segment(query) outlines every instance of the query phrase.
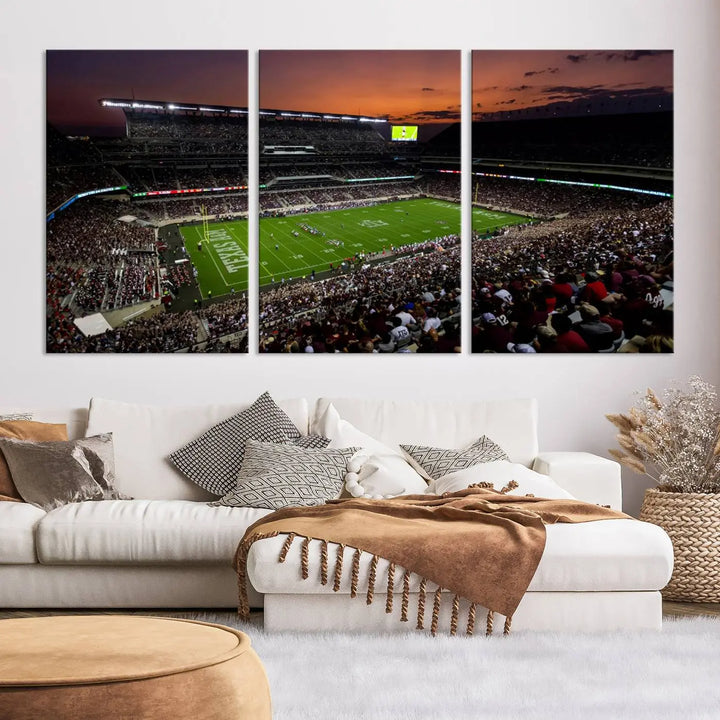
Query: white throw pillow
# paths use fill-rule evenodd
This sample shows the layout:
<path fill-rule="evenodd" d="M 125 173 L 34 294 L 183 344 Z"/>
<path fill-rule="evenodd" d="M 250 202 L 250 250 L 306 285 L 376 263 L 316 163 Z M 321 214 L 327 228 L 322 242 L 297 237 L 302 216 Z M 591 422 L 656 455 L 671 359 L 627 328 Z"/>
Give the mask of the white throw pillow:
<path fill-rule="evenodd" d="M 492 483 L 495 489 L 499 491 L 513 481 L 518 482 L 518 487 L 506 493 L 512 495 L 532 495 L 539 497 L 554 499 L 576 499 L 572 495 L 562 488 L 549 477 L 536 472 L 520 464 L 503 461 L 493 461 L 472 466 L 446 475 L 430 482 L 427 489 L 428 494 L 442 495 L 447 492 L 455 492 L 466 488 L 473 484 L 487 482 Z"/>
<path fill-rule="evenodd" d="M 311 432 L 331 439 L 328 448 L 340 448 L 353 446 L 361 448 L 349 463 L 344 487 L 352 496 L 377 498 L 411 494 L 424 494 L 428 484 L 411 466 L 399 452 L 364 433 L 342 418 L 331 403 L 321 415 L 313 422 Z"/>
<path fill-rule="evenodd" d="M 351 460 L 348 466 L 348 472 L 345 477 L 345 487 L 348 493 L 355 497 L 376 498 L 386 498 L 411 494 L 424 494 L 427 487 L 425 480 L 415 472 L 405 460 L 398 455 L 392 454 L 375 454 L 367 455 L 364 450 L 360 450 Z"/>

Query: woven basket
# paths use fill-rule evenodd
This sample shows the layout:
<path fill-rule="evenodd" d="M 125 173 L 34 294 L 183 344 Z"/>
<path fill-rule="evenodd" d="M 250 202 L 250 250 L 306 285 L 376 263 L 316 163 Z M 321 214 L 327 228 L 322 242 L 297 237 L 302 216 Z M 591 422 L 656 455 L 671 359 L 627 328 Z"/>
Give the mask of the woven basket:
<path fill-rule="evenodd" d="M 682 493 L 665 492 L 655 489 L 646 490 L 639 519 L 661 526 L 671 538 L 675 556 L 673 573 L 670 581 L 661 593 L 666 600 L 693 602 L 720 602 L 720 494 Z"/>

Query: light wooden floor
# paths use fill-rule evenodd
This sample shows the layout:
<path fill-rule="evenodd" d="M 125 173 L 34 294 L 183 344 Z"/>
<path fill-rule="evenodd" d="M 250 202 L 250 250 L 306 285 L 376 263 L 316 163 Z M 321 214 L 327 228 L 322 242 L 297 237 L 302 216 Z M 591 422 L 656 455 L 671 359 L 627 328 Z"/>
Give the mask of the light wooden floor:
<path fill-rule="evenodd" d="M 147 610 L 90 610 L 86 609 L 70 610 L 43 610 L 39 609 L 19 610 L 0 610 L 0 619 L 27 617 L 77 614 L 128 614 L 151 614 L 157 616 L 173 616 L 180 612 L 192 612 L 192 608 L 186 611 L 160 610 L 153 609 Z M 663 617 L 711 616 L 720 618 L 720 603 L 687 603 L 667 601 L 663 601 Z M 250 613 L 259 619 L 261 615 L 261 611 Z"/>
<path fill-rule="evenodd" d="M 663 601 L 663 613 L 664 617 L 678 617 L 697 616 L 702 615 L 720 617 L 720 603 L 689 603 L 669 601 Z"/>

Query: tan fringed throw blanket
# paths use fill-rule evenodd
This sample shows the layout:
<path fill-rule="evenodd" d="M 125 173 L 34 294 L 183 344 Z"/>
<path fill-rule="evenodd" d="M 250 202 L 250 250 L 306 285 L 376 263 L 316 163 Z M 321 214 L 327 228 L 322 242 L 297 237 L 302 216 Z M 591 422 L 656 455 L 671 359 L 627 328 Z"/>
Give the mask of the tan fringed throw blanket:
<path fill-rule="evenodd" d="M 283 534 L 289 535 L 278 558 L 283 562 L 295 537 L 302 537 L 302 578 L 308 577 L 308 547 L 311 540 L 322 541 L 321 581 L 327 583 L 327 542 L 338 544 L 333 588 L 338 591 L 343 572 L 342 559 L 345 546 L 356 548 L 352 565 L 352 596 L 356 596 L 359 562 L 362 551 L 372 554 L 367 601 L 372 603 L 377 557 L 390 561 L 387 582 L 387 613 L 392 611 L 395 565 L 404 569 L 402 619 L 407 621 L 407 603 L 411 572 L 421 577 L 417 627 L 422 629 L 426 583 L 436 584 L 431 630 L 435 635 L 442 588 L 454 594 L 451 633 L 456 632 L 460 597 L 469 601 L 468 634 L 473 632 L 476 604 L 489 609 L 488 626 L 492 626 L 492 613 L 497 612 L 509 618 L 504 631 L 509 631 L 509 622 L 532 579 L 544 551 L 546 535 L 545 525 L 560 522 L 572 523 L 630 517 L 622 513 L 578 500 L 559 500 L 507 495 L 486 488 L 473 487 L 441 496 L 415 495 L 383 500 L 353 499 L 334 500 L 322 506 L 285 508 L 266 516 L 248 528 L 236 552 L 235 562 L 239 583 L 239 614 L 247 619 L 249 612 L 246 584 L 246 566 L 248 550 L 255 541 Z"/>

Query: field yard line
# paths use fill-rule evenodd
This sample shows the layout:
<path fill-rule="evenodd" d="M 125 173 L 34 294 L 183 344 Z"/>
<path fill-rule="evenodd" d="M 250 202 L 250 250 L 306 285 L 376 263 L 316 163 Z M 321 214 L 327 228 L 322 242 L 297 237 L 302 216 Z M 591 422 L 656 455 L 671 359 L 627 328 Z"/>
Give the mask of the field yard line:
<path fill-rule="evenodd" d="M 315 240 L 314 236 L 310 236 L 310 238 L 303 238 L 302 234 L 300 238 L 296 238 L 290 234 L 289 244 L 295 246 L 299 246 L 298 250 L 306 251 L 315 256 L 320 263 L 326 263 L 325 258 L 316 252 L 312 251 L 309 246 L 304 243 L 310 242 L 316 245 L 319 241 Z M 288 245 L 284 245 L 286 249 L 289 249 Z M 296 252 L 295 254 L 300 254 Z"/>
<path fill-rule="evenodd" d="M 210 258 L 218 271 L 218 272 L 226 287 L 231 287 L 224 275 L 222 271 L 218 265 L 213 253 L 208 252 Z M 202 241 L 203 238 L 202 235 L 198 229 L 198 226 L 195 226 L 195 229 Z M 211 244 L 207 242 L 208 246 L 208 251 L 210 250 Z"/>
<path fill-rule="evenodd" d="M 282 267 L 288 268 L 292 276 L 304 275 L 308 270 L 324 270 L 329 263 L 338 263 L 357 252 L 368 253 L 381 253 L 382 247 L 401 246 L 423 242 L 442 235 L 460 233 L 460 205 L 451 203 L 432 203 L 426 199 L 393 202 L 365 208 L 333 210 L 287 216 L 281 220 L 274 218 L 261 218 L 260 245 L 260 261 L 259 274 L 261 285 L 267 284 L 271 277 L 283 273 Z M 314 225 L 327 235 L 315 236 L 302 232 L 299 238 L 292 237 L 292 230 L 302 222 Z M 389 227 L 367 228 L 357 224 L 369 216 L 388 221 Z M 345 246 L 327 247 L 327 238 L 336 238 L 344 242 Z M 293 264 L 303 259 L 312 263 L 316 257 L 318 263 L 299 266 Z M 271 249 L 274 243 L 280 244 L 277 254 Z M 442 221 L 448 228 L 436 224 L 436 220 Z M 407 233 L 408 238 L 402 238 L 400 230 Z M 304 255 L 302 259 L 291 257 L 298 254 Z"/>
<path fill-rule="evenodd" d="M 328 260 L 319 253 L 319 249 L 321 246 L 320 241 L 311 236 L 310 241 L 311 245 L 303 245 L 301 249 L 308 252 L 312 255 L 317 258 L 319 263 L 324 264 L 328 264 Z M 317 252 L 311 248 L 318 248 Z"/>
<path fill-rule="evenodd" d="M 288 271 L 292 272 L 293 270 L 286 262 L 279 257 L 274 257 L 274 260 L 276 260 L 280 262 Z"/>
<path fill-rule="evenodd" d="M 318 269 L 316 265 L 308 265 L 310 266 L 305 266 L 294 268 L 293 272 L 296 273 L 300 272 L 307 270 Z M 266 273 L 263 277 L 273 277 L 269 274 L 271 273 Z M 260 275 L 261 279 L 264 275 Z"/>

